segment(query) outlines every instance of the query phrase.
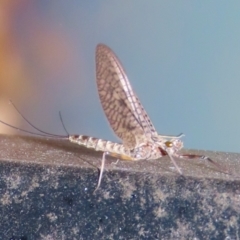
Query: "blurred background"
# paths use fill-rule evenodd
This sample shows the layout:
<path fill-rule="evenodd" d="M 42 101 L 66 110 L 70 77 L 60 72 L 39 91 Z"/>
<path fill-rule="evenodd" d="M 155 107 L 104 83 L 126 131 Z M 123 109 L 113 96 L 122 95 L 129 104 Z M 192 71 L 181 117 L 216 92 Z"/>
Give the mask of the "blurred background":
<path fill-rule="evenodd" d="M 31 130 L 22 120 L 12 106 L 7 103 L 11 98 L 20 110 L 33 124 L 46 131 L 57 134 L 64 134 L 57 111 L 61 111 L 65 125 L 71 134 L 84 134 L 114 141 L 118 141 L 108 124 L 99 101 L 95 80 L 95 48 L 98 43 L 104 43 L 111 47 L 120 59 L 134 89 L 159 133 L 173 135 L 185 133 L 184 143 L 186 148 L 240 152 L 240 125 L 240 13 L 240 1 L 161 1 L 157 0 L 147 1 L 142 0 L 122 1 L 97 0 L 91 1 L 2 0 L 0 6 L 0 120 Z M 19 133 L 2 125 L 0 129 L 2 133 Z"/>

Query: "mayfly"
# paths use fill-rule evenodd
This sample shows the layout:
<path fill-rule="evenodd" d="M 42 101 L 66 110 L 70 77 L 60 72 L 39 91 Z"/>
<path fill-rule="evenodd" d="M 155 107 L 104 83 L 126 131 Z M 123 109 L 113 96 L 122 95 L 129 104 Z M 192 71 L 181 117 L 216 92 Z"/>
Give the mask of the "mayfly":
<path fill-rule="evenodd" d="M 96 74 L 97 88 L 102 106 L 109 123 L 116 135 L 122 140 L 122 144 L 116 143 L 82 135 L 72 135 L 61 137 L 69 139 L 70 142 L 103 152 L 102 158 L 102 162 L 99 175 L 98 183 L 95 191 L 99 188 L 102 178 L 105 164 L 106 154 L 123 160 L 137 161 L 140 160 L 157 159 L 162 157 L 168 155 L 176 169 L 181 174 L 183 173 L 173 158 L 191 159 L 196 158 L 209 161 L 217 167 L 221 166 L 208 157 L 203 155 L 188 154 L 182 155 L 177 152 L 183 147 L 183 143 L 181 140 L 182 134 L 175 136 L 167 136 L 158 134 L 147 114 L 133 90 L 125 72 L 119 60 L 112 50 L 107 46 L 103 44 L 98 44 L 96 48 Z M 49 134 L 33 126 L 21 113 L 19 114 L 32 126 L 44 134 Z M 51 134 L 49 136 L 57 137 L 57 135 Z M 14 127 L 4 122 L 0 121 L 9 126 Z M 18 128 L 16 129 L 23 130 Z"/>

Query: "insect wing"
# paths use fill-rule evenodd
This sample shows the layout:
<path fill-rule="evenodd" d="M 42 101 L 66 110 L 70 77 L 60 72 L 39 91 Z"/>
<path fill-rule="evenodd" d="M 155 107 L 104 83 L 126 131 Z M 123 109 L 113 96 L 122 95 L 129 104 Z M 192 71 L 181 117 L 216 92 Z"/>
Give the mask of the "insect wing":
<path fill-rule="evenodd" d="M 157 133 L 146 112 L 133 91 L 125 72 L 116 56 L 110 48 L 102 44 L 99 44 L 96 49 L 96 75 L 98 91 L 101 103 L 108 120 L 116 135 L 121 138 L 125 147 L 134 148 L 148 141 L 151 141 L 151 137 L 157 135 Z"/>

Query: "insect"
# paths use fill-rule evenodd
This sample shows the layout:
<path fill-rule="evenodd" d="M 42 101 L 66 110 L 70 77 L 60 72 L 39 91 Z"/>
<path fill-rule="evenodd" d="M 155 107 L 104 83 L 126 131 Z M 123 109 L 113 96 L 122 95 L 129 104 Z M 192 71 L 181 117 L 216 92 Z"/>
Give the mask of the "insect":
<path fill-rule="evenodd" d="M 181 138 L 185 135 L 171 136 L 161 135 L 157 133 L 151 121 L 132 88 L 125 72 L 119 60 L 112 50 L 107 46 L 103 44 L 98 44 L 96 48 L 96 75 L 97 87 L 101 104 L 110 125 L 115 133 L 122 141 L 122 143 L 116 143 L 83 135 L 76 135 L 60 136 L 48 133 L 41 130 L 33 125 L 16 109 L 25 120 L 33 127 L 45 135 L 52 137 L 59 137 L 67 139 L 71 142 L 80 145 L 103 152 L 101 166 L 97 186 L 95 192 L 100 186 L 104 169 L 106 157 L 108 155 L 124 160 L 136 161 L 141 160 L 158 159 L 164 156 L 168 155 L 178 172 L 182 174 L 181 170 L 176 163 L 174 158 L 191 159 L 197 158 L 208 161 L 220 169 L 221 166 L 208 157 L 203 155 L 189 154 L 182 155 L 177 152 L 184 147 Z M 25 132 L 32 133 L 28 131 L 15 127 L 0 120 L 1 123 Z"/>
<path fill-rule="evenodd" d="M 168 155 L 178 172 L 182 174 L 181 170 L 176 163 L 174 158 L 180 158 L 191 159 L 198 158 L 206 160 L 219 167 L 221 167 L 207 156 L 191 154 L 181 155 L 177 152 L 183 147 L 183 143 L 181 140 L 182 134 L 175 136 L 167 136 L 158 134 L 147 114 L 133 90 L 125 72 L 119 60 L 112 50 L 107 46 L 103 44 L 98 44 L 96 48 L 96 75 L 97 87 L 101 104 L 110 125 L 117 136 L 122 140 L 122 144 L 121 144 L 81 135 L 77 135 L 69 136 L 69 140 L 74 143 L 103 152 L 102 161 L 98 182 L 95 192 L 100 186 L 105 164 L 106 154 L 125 160 L 137 161 L 140 160 L 157 159 L 163 156 Z"/>

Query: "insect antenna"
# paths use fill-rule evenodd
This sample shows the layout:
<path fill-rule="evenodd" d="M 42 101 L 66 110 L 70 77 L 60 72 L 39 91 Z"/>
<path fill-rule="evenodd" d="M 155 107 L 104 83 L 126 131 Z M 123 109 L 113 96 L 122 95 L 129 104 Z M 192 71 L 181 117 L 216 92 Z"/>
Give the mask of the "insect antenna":
<path fill-rule="evenodd" d="M 69 133 L 67 136 L 54 134 L 44 131 L 32 124 L 20 111 L 12 101 L 13 100 L 9 100 L 10 103 L 22 118 L 33 128 L 39 132 L 40 133 L 37 133 L 20 128 L 5 122 L 1 120 L 0 119 L 0 123 L 1 123 L 7 126 L 17 130 L 20 131 L 31 134 L 41 136 L 55 138 L 60 138 L 67 139 L 69 135 Z M 65 131 L 67 132 L 66 129 Z"/>

